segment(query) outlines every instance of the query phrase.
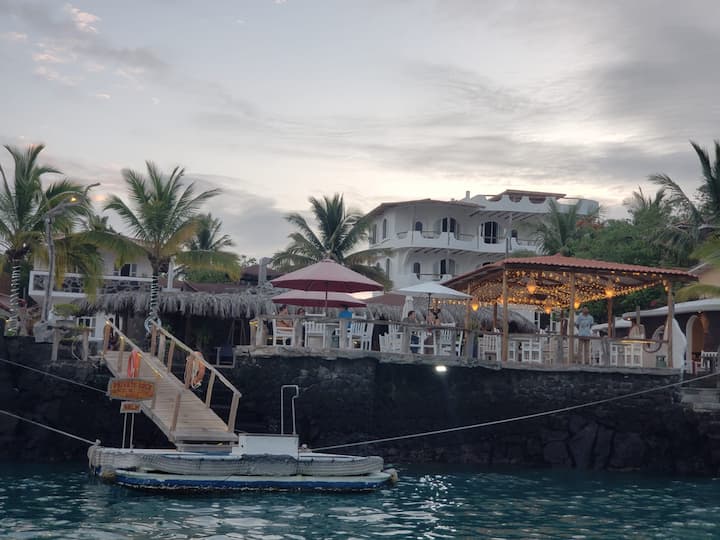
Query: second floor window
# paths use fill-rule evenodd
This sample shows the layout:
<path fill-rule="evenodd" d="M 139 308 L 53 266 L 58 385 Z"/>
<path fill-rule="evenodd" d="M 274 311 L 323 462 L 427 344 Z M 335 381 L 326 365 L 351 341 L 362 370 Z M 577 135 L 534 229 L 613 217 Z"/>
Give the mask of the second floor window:
<path fill-rule="evenodd" d="M 114 270 L 114 275 L 116 276 L 133 277 L 137 277 L 137 264 L 133 263 L 123 265 L 120 269 Z"/>
<path fill-rule="evenodd" d="M 499 226 L 497 222 L 489 221 L 482 224 L 481 231 L 483 238 L 484 243 L 494 244 L 498 243 L 498 234 Z"/>
<path fill-rule="evenodd" d="M 420 231 L 420 233 L 423 229 L 423 225 L 422 222 L 418 221 L 416 221 L 414 225 L 414 230 L 416 231 Z"/>
<path fill-rule="evenodd" d="M 390 267 L 391 263 L 389 257 L 385 262 L 385 272 L 388 277 L 390 274 Z"/>
<path fill-rule="evenodd" d="M 387 220 L 385 219 L 383 219 L 382 226 L 382 239 L 386 239 L 387 237 Z"/>
<path fill-rule="evenodd" d="M 421 265 L 419 262 L 415 262 L 413 265 L 413 273 L 418 275 L 419 276 L 421 272 Z"/>
<path fill-rule="evenodd" d="M 369 238 L 369 242 L 374 245 L 377 241 L 377 224 L 373 224 L 370 233 Z"/>

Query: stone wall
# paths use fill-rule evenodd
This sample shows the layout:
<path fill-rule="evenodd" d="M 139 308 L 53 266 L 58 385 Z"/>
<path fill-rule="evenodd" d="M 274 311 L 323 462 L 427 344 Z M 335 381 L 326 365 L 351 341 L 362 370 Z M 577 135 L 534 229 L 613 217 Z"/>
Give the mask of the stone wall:
<path fill-rule="evenodd" d="M 510 418 L 565 407 L 664 385 L 676 381 L 676 376 L 582 371 L 548 371 L 513 369 L 492 370 L 478 367 L 451 367 L 443 375 L 426 365 L 378 363 L 376 359 L 324 359 L 313 357 L 255 357 L 247 355 L 225 373 L 243 393 L 237 419 L 237 430 L 280 432 L 280 385 L 297 384 L 301 389 L 297 406 L 297 423 L 302 442 L 315 447 L 408 434 Z M 717 475 L 720 471 L 720 414 L 698 413 L 680 406 L 678 391 L 673 388 L 565 413 L 470 430 L 347 449 L 338 452 L 382 454 L 390 462 L 436 462 L 499 465 L 551 466 L 590 469 L 636 469 L 686 474 Z M 110 402 L 104 395 L 0 363 L 0 407 L 91 439 L 99 438 L 107 445 L 118 445 L 123 431 L 118 402 Z M 0 458 L 58 460 L 84 457 L 85 445 L 0 415 Z M 104 389 L 109 375 L 104 367 L 67 360 L 48 366 L 49 347 L 14 337 L 0 355 Z M 163 435 L 143 415 L 137 415 L 136 440 L 139 446 L 166 446 Z M 213 403 L 229 403 L 218 386 Z M 290 414 L 285 415 L 286 431 L 291 425 Z M 220 415 L 227 415 L 227 409 L 219 408 Z"/>

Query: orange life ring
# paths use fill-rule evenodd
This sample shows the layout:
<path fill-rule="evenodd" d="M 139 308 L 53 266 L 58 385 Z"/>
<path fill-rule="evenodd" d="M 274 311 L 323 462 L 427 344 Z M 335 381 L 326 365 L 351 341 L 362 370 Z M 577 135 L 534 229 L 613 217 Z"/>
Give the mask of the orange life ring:
<path fill-rule="evenodd" d="M 127 370 L 127 376 L 131 378 L 138 377 L 140 372 L 140 367 L 141 355 L 137 349 L 133 349 L 130 354 L 128 359 Z"/>
<path fill-rule="evenodd" d="M 186 360 L 185 380 L 186 384 L 194 389 L 200 388 L 206 369 L 203 360 L 203 354 L 196 350 L 195 353 L 188 356 Z"/>

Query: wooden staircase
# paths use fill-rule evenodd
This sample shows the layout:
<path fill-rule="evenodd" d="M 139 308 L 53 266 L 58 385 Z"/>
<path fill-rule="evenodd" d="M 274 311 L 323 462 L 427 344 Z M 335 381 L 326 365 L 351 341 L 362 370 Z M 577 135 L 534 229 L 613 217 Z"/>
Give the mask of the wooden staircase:
<path fill-rule="evenodd" d="M 229 449 L 229 445 L 236 443 L 237 439 L 234 429 L 240 393 L 215 367 L 207 363 L 203 358 L 161 327 L 152 322 L 150 351 L 144 351 L 137 346 L 115 326 L 108 321 L 106 325 L 102 356 L 108 368 L 115 377 L 124 378 L 128 377 L 130 357 L 133 351 L 138 351 L 140 356 L 138 377 L 154 381 L 156 389 L 154 399 L 142 402 L 142 412 L 148 416 L 178 448 Z M 200 362 L 204 368 L 200 389 L 190 389 L 191 380 L 182 380 L 173 373 L 173 359 L 177 368 L 189 373 L 188 362 Z M 230 404 L 226 423 L 211 407 L 222 408 L 222 404 L 217 401 L 226 401 L 225 408 Z M 226 389 L 215 394 L 229 399 L 213 401 L 213 394 L 218 380 Z M 113 331 L 117 335 L 118 350 L 109 350 L 110 336 Z M 177 358 L 183 359 L 178 363 Z"/>

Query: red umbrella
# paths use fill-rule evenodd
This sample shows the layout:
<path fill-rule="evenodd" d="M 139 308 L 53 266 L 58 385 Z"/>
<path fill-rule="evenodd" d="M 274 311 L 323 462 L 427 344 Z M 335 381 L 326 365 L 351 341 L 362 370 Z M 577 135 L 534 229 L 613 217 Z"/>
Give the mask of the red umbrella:
<path fill-rule="evenodd" d="M 329 291 L 351 293 L 365 291 L 384 290 L 382 285 L 329 259 L 322 261 L 293 272 L 284 275 L 270 281 L 274 286 L 278 287 L 308 291 Z"/>
<path fill-rule="evenodd" d="M 309 291 L 292 290 L 280 294 L 272 298 L 272 301 L 277 304 L 286 304 L 298 306 L 315 307 L 345 307 L 343 306 L 358 308 L 367 307 L 365 302 L 348 294 L 335 292 Z"/>

